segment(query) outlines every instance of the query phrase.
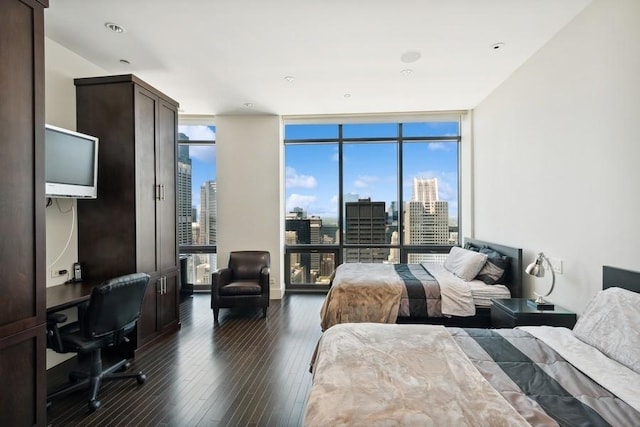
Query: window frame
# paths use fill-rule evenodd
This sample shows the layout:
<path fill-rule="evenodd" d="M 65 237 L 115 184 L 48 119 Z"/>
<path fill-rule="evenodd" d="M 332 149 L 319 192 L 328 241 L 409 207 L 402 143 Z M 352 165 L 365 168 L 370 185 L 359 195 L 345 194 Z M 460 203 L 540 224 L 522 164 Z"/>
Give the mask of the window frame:
<path fill-rule="evenodd" d="M 338 126 L 338 138 L 295 139 L 284 139 L 285 153 L 287 145 L 292 144 L 302 145 L 307 144 L 336 143 L 338 148 L 338 231 L 341 239 L 337 244 L 327 245 L 314 245 L 306 244 L 284 245 L 285 269 L 285 289 L 297 291 L 325 290 L 329 289 L 330 285 L 320 285 L 312 283 L 292 284 L 290 278 L 290 261 L 292 253 L 301 253 L 335 252 L 337 256 L 336 267 L 344 261 L 345 249 L 354 248 L 387 248 L 399 250 L 399 263 L 406 263 L 410 254 L 447 254 L 453 245 L 427 245 L 405 244 L 404 227 L 404 204 L 405 196 L 403 190 L 404 167 L 403 169 L 403 148 L 406 143 L 455 142 L 457 146 L 457 207 L 458 241 L 456 245 L 460 245 L 461 234 L 459 233 L 462 216 L 463 185 L 462 176 L 463 138 L 463 119 L 461 115 L 451 116 L 442 116 L 423 117 L 412 119 L 397 117 L 392 120 L 343 121 L 337 119 L 332 122 L 321 122 Z M 397 224 L 399 235 L 399 241 L 398 245 L 390 244 L 345 244 L 344 179 L 344 166 L 343 151 L 345 143 L 377 143 L 396 143 L 397 151 L 397 196 L 399 209 Z M 362 137 L 344 138 L 343 133 L 343 125 L 353 123 L 363 124 L 368 123 L 393 123 L 397 125 L 398 129 L 397 135 L 392 137 Z M 403 136 L 403 124 L 413 122 L 457 122 L 457 135 L 421 136 Z M 301 119 L 283 123 L 285 125 L 314 124 Z M 285 209 L 284 216 L 288 214 Z"/>

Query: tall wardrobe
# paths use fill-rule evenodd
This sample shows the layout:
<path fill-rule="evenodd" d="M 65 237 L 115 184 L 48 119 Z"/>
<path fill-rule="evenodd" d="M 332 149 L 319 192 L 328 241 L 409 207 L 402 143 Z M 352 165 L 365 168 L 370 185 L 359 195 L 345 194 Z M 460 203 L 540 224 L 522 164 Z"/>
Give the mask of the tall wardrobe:
<path fill-rule="evenodd" d="M 10 426 L 46 425 L 46 377 L 45 226 L 44 161 L 44 8 L 48 6 L 48 0 L 0 0 L 0 262 L 0 412 L 0 424 Z"/>
<path fill-rule="evenodd" d="M 179 303 L 176 184 L 177 138 L 177 115 L 178 103 L 134 75 L 123 75 L 76 79 L 77 131 L 99 137 L 98 180 L 98 199 L 78 200 L 78 256 L 86 277 L 99 280 L 135 272 L 144 272 L 152 275 L 143 303 L 142 315 L 133 344 L 135 349 L 140 349 L 165 333 L 175 331 L 179 325 Z"/>

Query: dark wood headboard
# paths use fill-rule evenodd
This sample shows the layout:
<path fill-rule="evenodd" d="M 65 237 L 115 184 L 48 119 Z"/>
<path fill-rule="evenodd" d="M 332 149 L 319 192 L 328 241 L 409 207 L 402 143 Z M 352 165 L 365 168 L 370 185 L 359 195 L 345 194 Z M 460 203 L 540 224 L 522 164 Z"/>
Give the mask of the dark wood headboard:
<path fill-rule="evenodd" d="M 609 266 L 603 266 L 602 288 L 605 289 L 612 287 L 618 287 L 640 293 L 640 272 Z"/>
<path fill-rule="evenodd" d="M 511 262 L 505 285 L 510 289 L 512 298 L 521 298 L 523 295 L 523 265 L 522 248 L 515 248 L 494 243 L 469 238 L 465 238 L 465 242 L 477 247 L 481 247 L 485 246 L 498 252 L 510 258 Z"/>

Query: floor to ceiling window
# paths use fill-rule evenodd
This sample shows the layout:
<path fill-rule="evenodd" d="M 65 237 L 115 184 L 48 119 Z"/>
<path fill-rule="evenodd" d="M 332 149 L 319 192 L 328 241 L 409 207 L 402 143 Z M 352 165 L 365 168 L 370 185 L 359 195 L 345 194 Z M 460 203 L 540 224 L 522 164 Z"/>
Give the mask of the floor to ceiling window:
<path fill-rule="evenodd" d="M 217 267 L 216 246 L 216 219 L 217 215 L 216 194 L 216 166 L 215 127 L 211 125 L 179 125 L 178 143 L 177 197 L 178 201 L 178 240 L 180 256 L 183 290 L 210 290 L 211 274 Z"/>
<path fill-rule="evenodd" d="M 415 122 L 346 123 L 324 124 L 285 124 L 286 209 L 285 216 L 285 252 L 286 286 L 292 289 L 315 289 L 328 287 L 331 274 L 337 265 L 344 262 L 390 263 L 407 262 L 442 261 L 451 245 L 458 245 L 460 128 L 459 120 L 426 120 Z"/>

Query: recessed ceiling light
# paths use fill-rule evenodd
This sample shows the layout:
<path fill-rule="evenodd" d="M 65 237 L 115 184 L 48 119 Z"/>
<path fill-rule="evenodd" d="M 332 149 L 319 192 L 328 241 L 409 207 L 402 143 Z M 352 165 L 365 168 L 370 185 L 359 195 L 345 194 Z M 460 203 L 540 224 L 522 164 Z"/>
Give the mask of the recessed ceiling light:
<path fill-rule="evenodd" d="M 411 69 L 403 69 L 402 71 L 401 69 L 401 74 L 405 75 L 409 75 L 414 71 Z"/>
<path fill-rule="evenodd" d="M 130 61 L 129 61 L 125 59 L 121 59 L 118 61 L 122 64 L 126 65 L 130 65 Z"/>
<path fill-rule="evenodd" d="M 284 79 L 285 80 L 290 83 L 293 83 L 295 79 L 295 77 L 291 76 L 285 76 Z"/>
<path fill-rule="evenodd" d="M 351 96 L 351 94 L 350 93 L 346 93 L 342 96 L 345 98 L 350 98 Z"/>
<path fill-rule="evenodd" d="M 242 105 L 245 105 L 243 106 L 247 108 L 251 108 L 255 105 L 253 103 L 247 102 Z"/>
<path fill-rule="evenodd" d="M 412 63 L 418 61 L 421 57 L 421 53 L 418 51 L 407 51 L 401 55 L 401 61 L 404 63 Z"/>
<path fill-rule="evenodd" d="M 504 47 L 505 45 L 505 43 L 501 42 L 497 42 L 499 43 L 495 43 L 490 47 L 494 50 L 498 50 Z"/>
<path fill-rule="evenodd" d="M 124 28 L 114 23 L 108 22 L 104 24 L 107 29 L 116 33 L 122 33 L 126 30 Z"/>

